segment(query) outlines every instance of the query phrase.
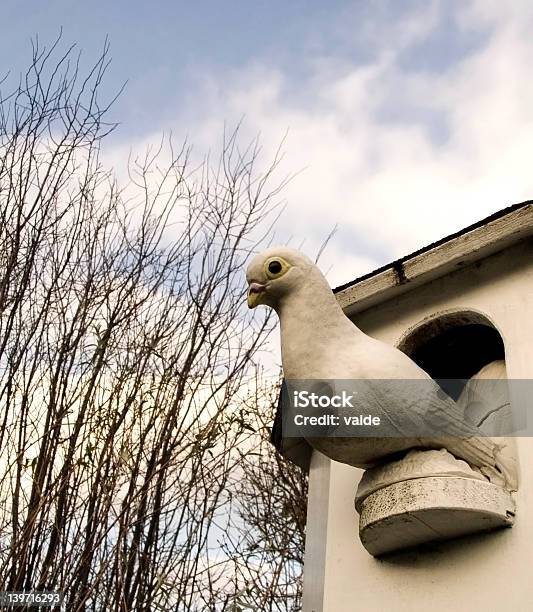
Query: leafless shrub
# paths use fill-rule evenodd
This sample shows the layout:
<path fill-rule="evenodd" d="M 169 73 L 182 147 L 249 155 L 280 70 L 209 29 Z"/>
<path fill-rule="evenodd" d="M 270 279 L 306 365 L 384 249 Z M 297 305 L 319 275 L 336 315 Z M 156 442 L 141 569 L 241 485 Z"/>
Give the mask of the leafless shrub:
<path fill-rule="evenodd" d="M 275 386 L 268 389 L 259 403 L 263 409 L 253 415 L 259 434 L 254 440 L 255 446 L 240 454 L 239 471 L 231 474 L 236 477 L 232 487 L 238 500 L 236 509 L 231 515 L 233 521 L 224 545 L 227 556 L 232 559 L 232 572 L 231 588 L 225 588 L 231 595 L 227 598 L 237 610 L 251 609 L 272 612 L 301 611 L 303 558 L 305 535 L 307 500 L 307 475 L 298 467 L 284 459 L 268 441 L 280 387 Z"/>
<path fill-rule="evenodd" d="M 187 146 L 176 152 L 170 142 L 130 163 L 130 183 L 121 187 L 100 162 L 100 143 L 113 127 L 104 120 L 109 104 L 101 104 L 97 95 L 108 61 L 108 48 L 83 78 L 73 48 L 60 55 L 60 40 L 47 51 L 35 46 L 31 65 L 16 87 L 0 98 L 0 583 L 8 590 L 44 589 L 64 592 L 71 610 L 177 610 L 212 609 L 221 567 L 213 556 L 218 533 L 227 534 L 235 474 L 245 469 L 248 478 L 243 500 L 253 500 L 253 486 L 284 485 L 285 465 L 269 455 L 268 471 L 239 467 L 246 452 L 230 452 L 233 448 L 249 449 L 257 442 L 247 416 L 246 397 L 254 396 L 254 357 L 272 326 L 268 317 L 251 319 L 243 310 L 243 262 L 267 233 L 281 185 L 269 188 L 278 159 L 263 173 L 256 172 L 257 143 L 240 153 L 235 132 L 225 138 L 218 163 L 194 166 Z M 278 488 L 263 510 L 256 512 L 258 533 L 262 533 L 275 504 L 283 504 Z M 283 552 L 300 563 L 297 551 L 284 547 Z"/>

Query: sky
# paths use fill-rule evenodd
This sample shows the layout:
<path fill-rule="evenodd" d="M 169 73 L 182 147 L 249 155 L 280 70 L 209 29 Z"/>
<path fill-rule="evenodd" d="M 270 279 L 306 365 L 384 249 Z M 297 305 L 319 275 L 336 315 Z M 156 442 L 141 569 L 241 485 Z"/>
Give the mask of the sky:
<path fill-rule="evenodd" d="M 533 3 L 526 1 L 364 1 L 173 1 L 145 2 L 117 0 L 111 2 L 21 1 L 4 0 L 0 48 L 0 69 L 17 74 L 28 64 L 31 37 L 49 45 L 62 28 L 64 45 L 76 42 L 87 62 L 96 59 L 108 36 L 112 60 L 102 94 L 111 96 L 127 82 L 109 117 L 121 123 L 104 146 L 104 160 L 116 169 L 125 163 L 130 150 L 141 151 L 170 131 L 177 141 L 187 138 L 200 153 L 219 146 L 224 128 L 243 120 L 242 137 L 245 141 L 259 133 L 265 152 L 273 152 L 283 140 L 282 175 L 297 174 L 283 192 L 286 207 L 276 226 L 276 242 L 299 246 L 313 257 L 332 228 L 338 227 L 319 263 L 334 287 L 458 230 L 510 204 L 533 198 L 533 80 L 529 74 L 533 59 Z"/>

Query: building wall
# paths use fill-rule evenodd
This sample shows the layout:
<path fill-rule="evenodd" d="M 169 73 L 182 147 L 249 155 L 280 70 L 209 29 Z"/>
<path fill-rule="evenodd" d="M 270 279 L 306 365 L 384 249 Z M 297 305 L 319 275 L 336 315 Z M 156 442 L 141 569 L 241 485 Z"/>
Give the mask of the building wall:
<path fill-rule="evenodd" d="M 533 438 L 519 438 L 517 442 L 521 471 L 521 487 L 516 495 L 517 507 L 516 523 L 512 529 L 432 545 L 429 550 L 400 552 L 381 560 L 370 557 L 358 539 L 358 516 L 354 508 L 353 499 L 362 470 L 340 464 L 315 454 L 310 473 L 310 493 L 304 579 L 304 612 L 338 612 L 368 610 L 384 610 L 396 612 L 441 611 L 529 611 L 533 609 Z M 489 318 L 498 329 L 505 343 L 508 378 L 533 378 L 533 241 L 529 240 L 374 307 L 355 316 L 353 321 L 368 334 L 392 344 L 397 344 L 407 331 L 428 316 L 451 310 L 477 310 Z"/>

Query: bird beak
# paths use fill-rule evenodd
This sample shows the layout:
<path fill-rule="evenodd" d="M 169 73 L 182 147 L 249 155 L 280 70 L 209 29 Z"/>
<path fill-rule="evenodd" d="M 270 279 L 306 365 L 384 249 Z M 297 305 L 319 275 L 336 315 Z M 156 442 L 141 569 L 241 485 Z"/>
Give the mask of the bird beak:
<path fill-rule="evenodd" d="M 247 298 L 248 307 L 251 309 L 255 307 L 261 303 L 261 298 L 262 294 L 266 291 L 266 286 L 262 284 L 255 282 L 251 282 L 249 286 Z"/>

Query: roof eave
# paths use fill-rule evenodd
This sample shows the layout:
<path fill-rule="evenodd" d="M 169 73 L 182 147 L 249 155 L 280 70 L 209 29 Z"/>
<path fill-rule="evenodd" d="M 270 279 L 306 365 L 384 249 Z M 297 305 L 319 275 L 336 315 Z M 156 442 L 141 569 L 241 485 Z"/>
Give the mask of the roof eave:
<path fill-rule="evenodd" d="M 509 207 L 456 233 L 374 271 L 334 290 L 340 304 L 349 316 L 362 311 L 374 305 L 395 297 L 405 292 L 502 250 L 528 237 L 533 235 L 533 202 L 529 201 Z"/>

